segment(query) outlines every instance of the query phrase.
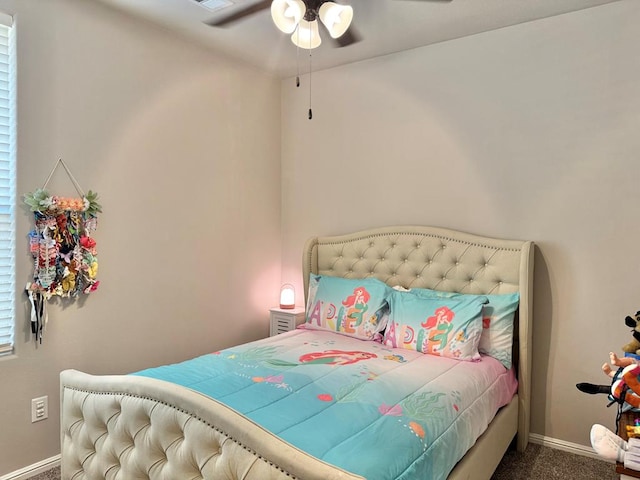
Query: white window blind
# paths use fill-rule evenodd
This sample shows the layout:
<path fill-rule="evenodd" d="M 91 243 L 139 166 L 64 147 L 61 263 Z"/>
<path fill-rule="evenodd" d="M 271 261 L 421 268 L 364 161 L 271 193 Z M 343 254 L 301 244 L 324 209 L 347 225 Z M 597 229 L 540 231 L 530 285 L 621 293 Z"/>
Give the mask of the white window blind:
<path fill-rule="evenodd" d="M 0 13 L 0 355 L 12 352 L 14 343 L 15 305 L 14 301 L 15 289 L 15 185 L 16 181 L 15 164 L 16 152 L 15 145 L 15 50 L 14 33 L 12 25 L 12 18 L 6 14 Z"/>

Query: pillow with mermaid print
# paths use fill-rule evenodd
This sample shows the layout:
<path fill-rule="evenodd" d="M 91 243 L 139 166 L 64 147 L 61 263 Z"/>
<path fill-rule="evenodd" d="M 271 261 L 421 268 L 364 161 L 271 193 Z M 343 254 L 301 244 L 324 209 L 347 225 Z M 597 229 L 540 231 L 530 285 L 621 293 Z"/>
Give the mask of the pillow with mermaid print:
<path fill-rule="evenodd" d="M 386 284 L 374 278 L 354 279 L 310 274 L 305 328 L 330 331 L 365 340 L 372 340 L 385 328 L 384 313 L 389 308 L 386 298 L 390 289 Z"/>
<path fill-rule="evenodd" d="M 483 306 L 488 300 L 481 296 L 458 298 L 421 297 L 413 294 L 394 290 L 389 294 L 390 316 L 384 336 L 384 342 L 387 346 L 414 350 L 425 353 L 467 361 L 476 361 L 481 359 L 478 349 L 482 330 L 482 316 Z"/>
<path fill-rule="evenodd" d="M 509 370 L 512 365 L 512 357 L 514 330 L 514 318 L 519 305 L 519 293 L 477 295 L 438 291 L 427 289 L 414 288 L 408 291 L 415 295 L 423 297 L 458 298 L 484 296 L 489 302 L 483 306 L 483 329 L 478 348 L 479 352 L 496 358 Z"/>

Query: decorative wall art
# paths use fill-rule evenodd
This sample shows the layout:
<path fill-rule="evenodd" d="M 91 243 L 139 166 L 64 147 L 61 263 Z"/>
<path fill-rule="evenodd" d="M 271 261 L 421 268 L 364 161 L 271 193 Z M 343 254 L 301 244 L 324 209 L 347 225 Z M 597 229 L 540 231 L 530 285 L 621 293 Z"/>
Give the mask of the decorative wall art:
<path fill-rule="evenodd" d="M 34 215 L 35 228 L 29 233 L 29 248 L 34 261 L 33 280 L 27 283 L 26 288 L 31 304 L 31 328 L 36 340 L 41 343 L 48 318 L 46 302 L 55 296 L 74 299 L 83 294 L 88 294 L 95 291 L 99 285 L 97 278 L 98 264 L 96 245 L 93 235 L 97 227 L 97 215 L 102 211 L 95 192 L 89 190 L 85 195 L 63 160 L 59 159 L 42 187 L 24 195 L 24 200 Z M 51 195 L 46 188 L 58 165 L 62 165 L 80 196 L 75 198 Z"/>

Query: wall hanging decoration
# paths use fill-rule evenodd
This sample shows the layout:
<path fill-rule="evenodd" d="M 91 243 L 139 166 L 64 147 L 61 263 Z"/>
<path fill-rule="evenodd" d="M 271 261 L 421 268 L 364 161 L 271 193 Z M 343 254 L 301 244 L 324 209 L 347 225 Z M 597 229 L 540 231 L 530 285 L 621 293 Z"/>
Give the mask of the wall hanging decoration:
<path fill-rule="evenodd" d="M 46 302 L 55 296 L 65 298 L 76 298 L 82 294 L 89 294 L 98 288 L 99 283 L 97 279 L 98 261 L 95 241 L 92 236 L 97 227 L 97 215 L 102 211 L 97 199 L 97 194 L 90 190 L 85 194 L 63 160 L 59 158 L 42 188 L 24 195 L 24 200 L 34 214 L 35 228 L 29 233 L 29 248 L 34 260 L 33 280 L 27 283 L 26 288 L 31 304 L 31 328 L 36 340 L 41 343 L 48 318 Z M 73 198 L 50 195 L 46 188 L 59 164 L 63 166 L 79 195 L 79 198 Z"/>

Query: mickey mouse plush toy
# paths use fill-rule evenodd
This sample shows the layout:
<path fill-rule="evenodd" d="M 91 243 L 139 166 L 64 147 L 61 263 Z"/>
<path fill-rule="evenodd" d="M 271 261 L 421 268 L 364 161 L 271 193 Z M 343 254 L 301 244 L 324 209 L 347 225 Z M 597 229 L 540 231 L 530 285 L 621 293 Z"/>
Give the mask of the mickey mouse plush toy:
<path fill-rule="evenodd" d="M 632 335 L 633 337 L 631 342 L 623 346 L 622 349 L 624 352 L 636 354 L 640 354 L 640 311 L 635 313 L 635 318 L 628 315 L 625 319 L 625 323 L 627 326 L 632 328 Z"/>

